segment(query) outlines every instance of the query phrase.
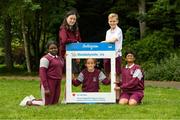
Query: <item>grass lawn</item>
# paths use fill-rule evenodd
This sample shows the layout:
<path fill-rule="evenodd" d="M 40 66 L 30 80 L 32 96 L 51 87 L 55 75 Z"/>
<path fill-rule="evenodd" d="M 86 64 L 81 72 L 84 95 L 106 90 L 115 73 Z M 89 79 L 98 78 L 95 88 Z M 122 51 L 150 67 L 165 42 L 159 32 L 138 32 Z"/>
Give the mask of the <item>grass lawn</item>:
<path fill-rule="evenodd" d="M 142 105 L 136 106 L 129 106 L 125 105 L 125 106 L 114 104 L 60 104 L 51 106 L 35 107 L 23 107 L 19 106 L 20 101 L 26 96 L 31 94 L 36 97 L 40 97 L 39 84 L 39 80 L 19 80 L 15 79 L 13 80 L 9 80 L 2 78 L 0 80 L 0 119 L 57 119 L 180 119 L 180 90 L 168 88 L 164 88 L 146 87 L 144 100 Z M 62 86 L 62 91 L 64 90 L 64 86 Z M 65 93 L 62 92 L 62 98 Z"/>

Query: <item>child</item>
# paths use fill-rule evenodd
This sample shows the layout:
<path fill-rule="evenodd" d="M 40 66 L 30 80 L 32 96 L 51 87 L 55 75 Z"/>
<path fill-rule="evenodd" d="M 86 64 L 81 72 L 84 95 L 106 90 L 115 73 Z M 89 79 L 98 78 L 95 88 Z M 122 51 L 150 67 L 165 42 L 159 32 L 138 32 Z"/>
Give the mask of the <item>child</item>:
<path fill-rule="evenodd" d="M 41 91 L 42 99 L 36 100 L 32 95 L 30 96 L 25 97 L 21 103 L 20 104 L 21 106 L 32 105 L 37 105 L 35 106 L 42 105 L 48 105 L 57 104 L 59 100 L 61 87 L 62 72 L 64 63 L 63 59 L 61 57 L 57 56 L 58 52 L 58 47 L 57 43 L 53 41 L 49 41 L 47 44 L 48 53 L 44 56 L 41 58 L 40 63 L 39 73 L 41 81 L 40 83 L 41 87 Z"/>
<path fill-rule="evenodd" d="M 121 59 L 122 53 L 121 51 L 122 47 L 122 43 L 123 39 L 122 30 L 117 26 L 119 25 L 117 25 L 119 21 L 118 19 L 118 15 L 115 13 L 110 13 L 108 17 L 108 21 L 110 28 L 106 33 L 106 40 L 102 42 L 115 43 L 116 60 L 115 66 L 116 68 L 116 81 L 118 82 L 120 80 L 121 68 Z M 104 59 L 104 68 L 106 76 L 108 77 L 110 73 L 110 60 L 108 59 Z M 116 101 L 120 101 L 118 100 L 119 96 L 119 92 L 116 92 Z"/>
<path fill-rule="evenodd" d="M 72 83 L 74 86 L 78 86 L 78 85 L 82 84 L 82 92 L 98 92 L 100 87 L 99 86 L 99 82 L 100 80 L 103 84 L 107 85 L 110 84 L 110 80 L 108 80 L 106 76 L 105 76 L 103 72 L 95 68 L 96 64 L 96 60 L 92 58 L 88 58 L 87 60 L 86 58 L 85 64 L 86 68 L 80 73 L 77 79 L 75 78 L 73 78 Z"/>
<path fill-rule="evenodd" d="M 143 72 L 140 67 L 140 66 L 135 64 L 134 62 L 135 60 L 135 56 L 133 52 L 127 52 L 125 56 L 126 57 L 125 59 L 127 63 L 128 64 L 124 67 L 126 68 L 122 68 L 122 82 L 119 83 L 119 85 L 122 91 L 120 95 L 120 99 L 119 104 L 123 104 L 136 105 L 140 103 L 144 96 L 144 77 Z"/>
<path fill-rule="evenodd" d="M 71 43 L 81 42 L 81 39 L 79 30 L 77 20 L 77 15 L 78 17 L 77 11 L 73 10 L 70 11 L 66 13 L 68 14 L 66 14 L 62 24 L 60 27 L 59 34 L 59 42 L 61 45 L 59 49 L 60 49 L 60 54 L 64 59 L 65 55 L 65 48 L 66 44 Z"/>
<path fill-rule="evenodd" d="M 69 43 L 74 43 L 81 42 L 81 39 L 78 25 L 77 20 L 78 14 L 76 10 L 70 10 L 72 11 L 68 11 L 66 14 L 62 24 L 61 24 L 59 32 L 59 42 L 61 45 L 59 49 L 60 52 L 59 53 L 60 56 L 64 58 L 65 58 L 66 49 L 65 46 Z M 77 66 L 73 67 L 73 72 L 74 70 L 74 69 L 78 69 L 79 68 L 74 68 Z M 76 62 L 76 60 L 72 61 L 75 62 Z M 65 73 L 65 70 L 64 71 Z"/>

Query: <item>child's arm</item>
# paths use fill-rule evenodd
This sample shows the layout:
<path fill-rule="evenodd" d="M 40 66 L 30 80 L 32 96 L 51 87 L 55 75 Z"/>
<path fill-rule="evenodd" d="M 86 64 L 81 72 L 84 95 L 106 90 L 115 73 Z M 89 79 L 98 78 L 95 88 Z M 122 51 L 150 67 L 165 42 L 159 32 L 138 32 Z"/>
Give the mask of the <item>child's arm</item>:
<path fill-rule="evenodd" d="M 111 81 L 107 78 L 103 72 L 101 71 L 99 75 L 99 80 L 105 85 L 109 85 Z"/>
<path fill-rule="evenodd" d="M 114 37 L 114 38 L 108 40 L 102 41 L 100 42 L 109 43 L 116 43 L 114 42 L 118 40 L 118 39 Z"/>
<path fill-rule="evenodd" d="M 132 88 L 136 86 L 137 84 L 138 86 L 139 81 L 142 80 L 143 76 L 142 71 L 140 69 L 136 69 L 131 80 L 128 82 L 121 85 L 121 88 Z"/>
<path fill-rule="evenodd" d="M 119 88 L 122 84 L 122 82 L 121 81 L 117 82 L 114 82 L 114 84 L 116 84 Z"/>
<path fill-rule="evenodd" d="M 108 30 L 106 33 L 106 40 L 102 42 L 115 43 L 117 41 L 121 41 L 122 42 L 123 37 L 121 28 L 120 30 L 116 31 L 116 32 L 113 36 L 109 37 L 108 36 Z M 122 44 L 123 43 L 121 43 L 121 44 Z"/>
<path fill-rule="evenodd" d="M 64 44 L 77 42 L 79 41 L 75 39 L 72 39 L 68 38 L 66 31 L 64 28 L 62 28 L 59 33 L 59 35 L 61 39 L 61 43 Z"/>
<path fill-rule="evenodd" d="M 84 77 L 82 73 L 81 72 L 76 80 L 75 76 L 73 76 L 72 83 L 74 86 L 79 86 L 82 82 L 84 79 Z"/>
<path fill-rule="evenodd" d="M 113 37 L 110 39 L 106 39 L 105 42 L 114 43 L 119 39 L 117 37 Z"/>
<path fill-rule="evenodd" d="M 41 58 L 40 62 L 39 75 L 41 80 L 41 84 L 42 84 L 45 90 L 45 91 L 49 91 L 49 86 L 47 80 L 47 69 L 49 65 L 49 60 L 48 62 L 47 58 Z"/>
<path fill-rule="evenodd" d="M 81 38 L 80 32 L 78 30 L 78 42 L 81 42 L 82 41 Z"/>

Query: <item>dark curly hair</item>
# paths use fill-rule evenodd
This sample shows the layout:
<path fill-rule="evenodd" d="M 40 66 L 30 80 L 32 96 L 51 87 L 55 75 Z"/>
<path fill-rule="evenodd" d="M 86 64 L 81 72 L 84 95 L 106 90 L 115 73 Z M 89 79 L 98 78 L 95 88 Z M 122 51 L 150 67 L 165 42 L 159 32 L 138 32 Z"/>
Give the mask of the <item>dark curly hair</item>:
<path fill-rule="evenodd" d="M 52 44 L 56 45 L 58 48 L 58 43 L 56 41 L 50 40 L 49 40 L 46 45 L 46 49 L 49 49 L 49 46 Z"/>
<path fill-rule="evenodd" d="M 135 58 L 136 56 L 136 55 L 134 51 L 130 50 L 125 52 L 125 58 L 128 54 L 132 54 Z"/>

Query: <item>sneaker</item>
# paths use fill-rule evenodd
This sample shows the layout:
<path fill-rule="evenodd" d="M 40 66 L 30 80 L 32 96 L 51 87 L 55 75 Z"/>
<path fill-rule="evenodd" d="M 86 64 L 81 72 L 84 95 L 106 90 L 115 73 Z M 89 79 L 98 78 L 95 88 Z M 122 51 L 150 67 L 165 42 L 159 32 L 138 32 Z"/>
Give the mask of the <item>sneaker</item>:
<path fill-rule="evenodd" d="M 35 100 L 35 97 L 32 95 L 29 96 L 29 97 L 31 101 Z"/>
<path fill-rule="evenodd" d="M 31 101 L 30 100 L 29 96 L 26 96 L 20 103 L 19 105 L 22 106 L 26 106 L 27 101 Z"/>

